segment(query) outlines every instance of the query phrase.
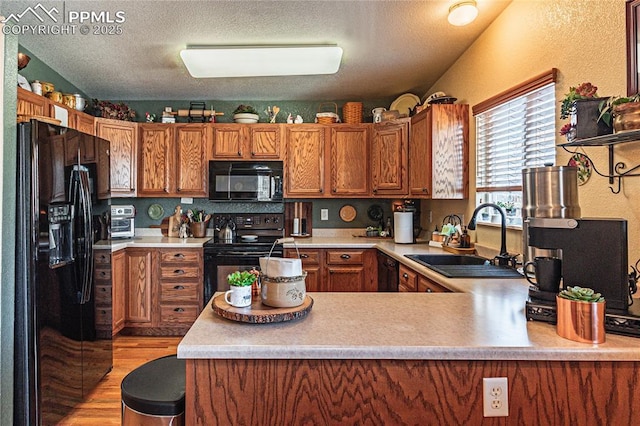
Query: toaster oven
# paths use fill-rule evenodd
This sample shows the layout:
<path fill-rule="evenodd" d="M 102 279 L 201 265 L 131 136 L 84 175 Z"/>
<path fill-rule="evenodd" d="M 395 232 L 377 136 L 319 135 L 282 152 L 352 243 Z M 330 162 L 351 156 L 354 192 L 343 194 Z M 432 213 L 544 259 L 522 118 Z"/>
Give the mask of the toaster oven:
<path fill-rule="evenodd" d="M 132 205 L 121 205 L 119 206 L 111 206 L 110 209 L 109 232 L 109 237 L 113 239 L 124 238 L 133 238 L 135 233 L 135 207 Z"/>

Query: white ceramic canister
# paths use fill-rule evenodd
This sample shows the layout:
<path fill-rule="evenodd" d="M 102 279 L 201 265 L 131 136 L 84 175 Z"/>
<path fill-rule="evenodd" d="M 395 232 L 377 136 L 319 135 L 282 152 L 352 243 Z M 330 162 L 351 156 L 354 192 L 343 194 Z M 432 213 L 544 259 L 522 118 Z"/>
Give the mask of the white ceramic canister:
<path fill-rule="evenodd" d="M 32 92 L 38 95 L 42 95 L 42 87 L 41 83 L 37 80 L 36 80 L 31 83 Z"/>
<path fill-rule="evenodd" d="M 86 102 L 84 98 L 79 94 L 74 94 L 75 100 L 76 100 L 75 105 L 75 109 L 81 111 L 83 111 L 84 110 L 86 106 Z"/>
<path fill-rule="evenodd" d="M 372 111 L 373 117 L 373 121 L 374 123 L 378 123 L 382 122 L 382 113 L 386 111 L 386 108 L 382 107 L 377 107 L 379 108 L 374 108 Z"/>
<path fill-rule="evenodd" d="M 264 305 L 274 307 L 294 307 L 302 305 L 306 297 L 306 289 L 305 280 L 308 272 L 303 271 L 302 275 L 294 277 L 269 277 L 263 274 L 260 276 L 261 300 Z"/>

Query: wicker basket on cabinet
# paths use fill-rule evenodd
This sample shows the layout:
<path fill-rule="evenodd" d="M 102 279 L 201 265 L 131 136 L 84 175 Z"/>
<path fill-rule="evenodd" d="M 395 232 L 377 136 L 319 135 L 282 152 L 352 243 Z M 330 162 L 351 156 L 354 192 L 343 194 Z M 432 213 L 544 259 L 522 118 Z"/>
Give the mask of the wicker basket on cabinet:
<path fill-rule="evenodd" d="M 343 122 L 351 124 L 358 124 L 362 122 L 362 112 L 363 106 L 361 102 L 346 102 L 343 107 Z"/>
<path fill-rule="evenodd" d="M 339 122 L 339 117 L 337 113 L 338 108 L 336 103 L 329 102 L 319 104 L 318 112 L 316 115 L 316 122 L 320 124 L 331 124 Z M 330 112 L 326 111 L 327 106 L 332 106 L 333 111 Z"/>

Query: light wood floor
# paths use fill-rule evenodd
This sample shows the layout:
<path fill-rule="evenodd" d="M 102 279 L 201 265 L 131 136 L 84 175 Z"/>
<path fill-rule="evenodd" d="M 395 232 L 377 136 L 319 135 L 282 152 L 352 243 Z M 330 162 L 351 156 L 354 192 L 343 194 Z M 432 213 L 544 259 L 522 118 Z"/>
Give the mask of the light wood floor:
<path fill-rule="evenodd" d="M 79 406 L 59 424 L 64 425 L 120 425 L 121 411 L 120 385 L 122 380 L 128 373 L 146 362 L 166 355 L 175 354 L 181 337 L 147 337 L 115 336 L 113 344 L 113 369 L 99 384 L 83 403 Z"/>

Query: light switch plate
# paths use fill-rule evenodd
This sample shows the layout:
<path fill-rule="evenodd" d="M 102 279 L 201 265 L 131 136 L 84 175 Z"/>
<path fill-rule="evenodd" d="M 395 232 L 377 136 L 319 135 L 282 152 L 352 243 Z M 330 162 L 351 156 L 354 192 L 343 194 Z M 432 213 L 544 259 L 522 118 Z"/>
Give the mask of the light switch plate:
<path fill-rule="evenodd" d="M 183 197 L 180 199 L 181 203 L 182 204 L 193 204 L 193 198 L 191 197 Z"/>
<path fill-rule="evenodd" d="M 323 208 L 322 210 L 321 208 L 321 220 L 324 221 L 328 220 L 328 209 Z"/>

